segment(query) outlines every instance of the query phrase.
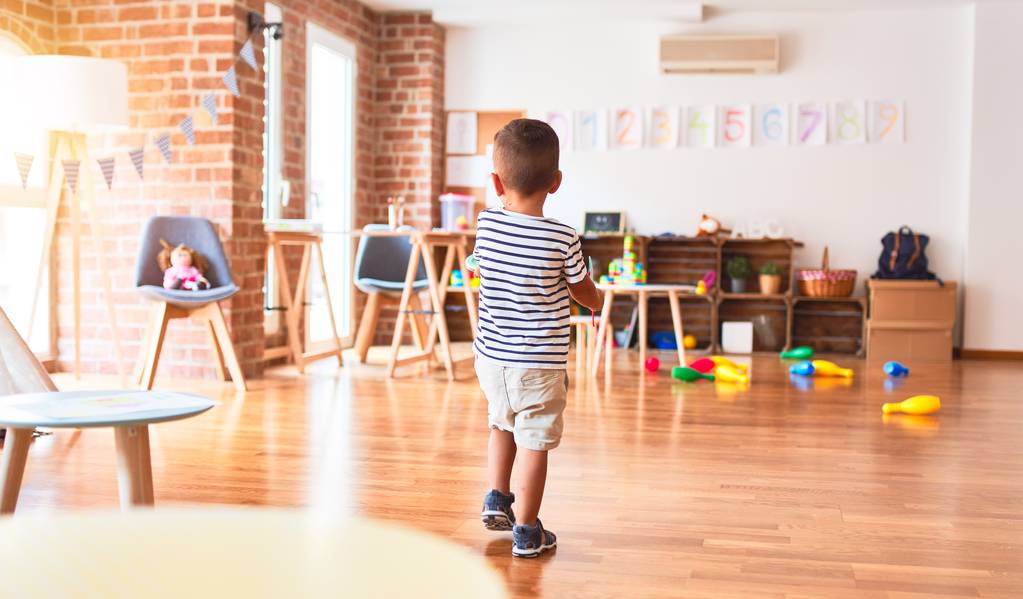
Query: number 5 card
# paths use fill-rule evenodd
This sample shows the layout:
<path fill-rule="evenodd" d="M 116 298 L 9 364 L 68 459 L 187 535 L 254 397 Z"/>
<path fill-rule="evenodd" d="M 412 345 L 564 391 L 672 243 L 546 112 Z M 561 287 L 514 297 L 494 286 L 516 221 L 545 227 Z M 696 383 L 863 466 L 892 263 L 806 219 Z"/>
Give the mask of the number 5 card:
<path fill-rule="evenodd" d="M 751 143 L 751 105 L 726 105 L 720 107 L 719 124 L 719 145 L 723 147 L 748 147 Z"/>

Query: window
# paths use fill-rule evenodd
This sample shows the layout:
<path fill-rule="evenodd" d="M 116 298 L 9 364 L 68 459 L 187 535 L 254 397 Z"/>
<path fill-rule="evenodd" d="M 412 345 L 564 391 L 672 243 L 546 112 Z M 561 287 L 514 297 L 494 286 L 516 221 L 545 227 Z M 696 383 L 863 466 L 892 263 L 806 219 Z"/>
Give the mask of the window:
<path fill-rule="evenodd" d="M 0 263 L 4 269 L 4 275 L 0 279 L 0 305 L 8 315 L 21 335 L 27 339 L 32 350 L 43 357 L 52 356 L 51 334 L 50 275 L 47 264 L 40 273 L 40 262 L 43 256 L 43 232 L 47 226 L 47 180 L 49 161 L 45 134 L 37 132 L 21 132 L 8 128 L 0 138 Z M 0 33 L 0 60 L 27 54 L 27 50 L 16 41 Z M 14 153 L 33 156 L 27 182 L 24 188 Z M 34 322 L 30 322 L 34 308 Z"/>
<path fill-rule="evenodd" d="M 283 177 L 282 122 L 281 98 L 282 82 L 282 41 L 274 39 L 270 30 L 264 30 L 264 64 L 265 84 L 263 154 L 264 159 L 263 206 L 265 220 L 281 219 L 282 209 L 289 201 L 289 184 Z M 272 251 L 266 266 L 264 293 L 266 311 L 264 324 L 266 332 L 273 333 L 280 329 L 280 312 L 272 308 L 280 305 Z M 267 22 L 282 22 L 282 12 L 280 7 L 268 2 L 265 7 L 265 18 Z"/>

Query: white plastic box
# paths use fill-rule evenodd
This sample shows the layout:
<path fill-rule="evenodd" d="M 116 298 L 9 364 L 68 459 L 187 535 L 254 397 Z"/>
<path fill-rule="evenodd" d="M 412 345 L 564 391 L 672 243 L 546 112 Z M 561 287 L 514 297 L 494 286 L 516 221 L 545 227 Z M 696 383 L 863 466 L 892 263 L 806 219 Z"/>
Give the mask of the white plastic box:
<path fill-rule="evenodd" d="M 452 193 L 447 193 L 440 196 L 441 208 L 441 228 L 450 231 L 460 231 L 469 229 L 475 225 L 474 218 L 475 196 Z"/>

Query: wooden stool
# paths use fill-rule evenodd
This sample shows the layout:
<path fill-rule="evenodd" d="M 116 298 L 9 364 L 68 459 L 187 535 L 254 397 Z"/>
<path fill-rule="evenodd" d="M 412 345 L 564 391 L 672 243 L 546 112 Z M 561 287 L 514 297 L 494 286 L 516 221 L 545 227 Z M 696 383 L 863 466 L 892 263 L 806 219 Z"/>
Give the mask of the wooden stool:
<path fill-rule="evenodd" d="M 449 380 L 454 380 L 455 362 L 452 355 L 445 311 L 444 307 L 451 273 L 455 266 L 456 257 L 464 281 L 463 290 L 466 299 L 467 309 L 473 336 L 476 331 L 478 320 L 474 291 L 468 283 L 469 279 L 464 269 L 467 253 L 467 232 L 417 232 L 412 233 L 413 250 L 409 260 L 405 284 L 399 305 L 392 343 L 388 374 L 392 379 L 397 367 L 425 360 L 432 365 L 435 343 L 439 340 L 442 360 Z M 421 255 L 427 272 L 430 307 L 428 311 L 432 316 L 427 334 L 426 347 L 420 352 L 404 358 L 398 358 L 406 322 L 413 306 L 414 284 Z M 434 254 L 437 249 L 445 249 L 443 265 L 439 273 L 434 262 Z"/>
<path fill-rule="evenodd" d="M 576 336 L 576 370 L 585 370 L 592 356 L 596 341 L 596 326 L 594 322 L 594 317 L 590 315 L 570 316 L 570 325 L 575 328 Z"/>
<path fill-rule="evenodd" d="M 264 360 L 291 356 L 299 372 L 304 372 L 305 363 L 333 355 L 337 358 L 338 366 L 343 366 L 341 341 L 338 335 L 323 258 L 321 233 L 304 231 L 284 231 L 268 230 L 267 261 L 272 250 L 277 278 L 281 286 L 281 295 L 288 338 L 287 345 L 265 349 L 263 356 Z M 300 329 L 301 317 L 304 313 L 304 297 L 308 282 L 311 254 L 315 249 L 333 334 L 330 341 L 332 347 L 319 351 L 306 351 Z M 302 246 L 303 253 L 294 295 L 291 290 L 286 263 L 282 249 L 284 245 Z"/>

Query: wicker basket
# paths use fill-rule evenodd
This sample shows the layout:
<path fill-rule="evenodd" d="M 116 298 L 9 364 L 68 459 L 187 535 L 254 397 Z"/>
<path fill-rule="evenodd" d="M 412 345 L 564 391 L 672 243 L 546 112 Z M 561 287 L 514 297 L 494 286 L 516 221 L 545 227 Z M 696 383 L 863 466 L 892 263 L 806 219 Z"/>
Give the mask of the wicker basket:
<path fill-rule="evenodd" d="M 846 297 L 851 295 L 855 287 L 857 271 L 848 269 L 838 270 L 831 270 L 829 266 L 829 255 L 827 245 L 824 249 L 821 269 L 803 269 L 797 270 L 796 275 L 799 291 L 801 295 L 813 297 Z"/>

